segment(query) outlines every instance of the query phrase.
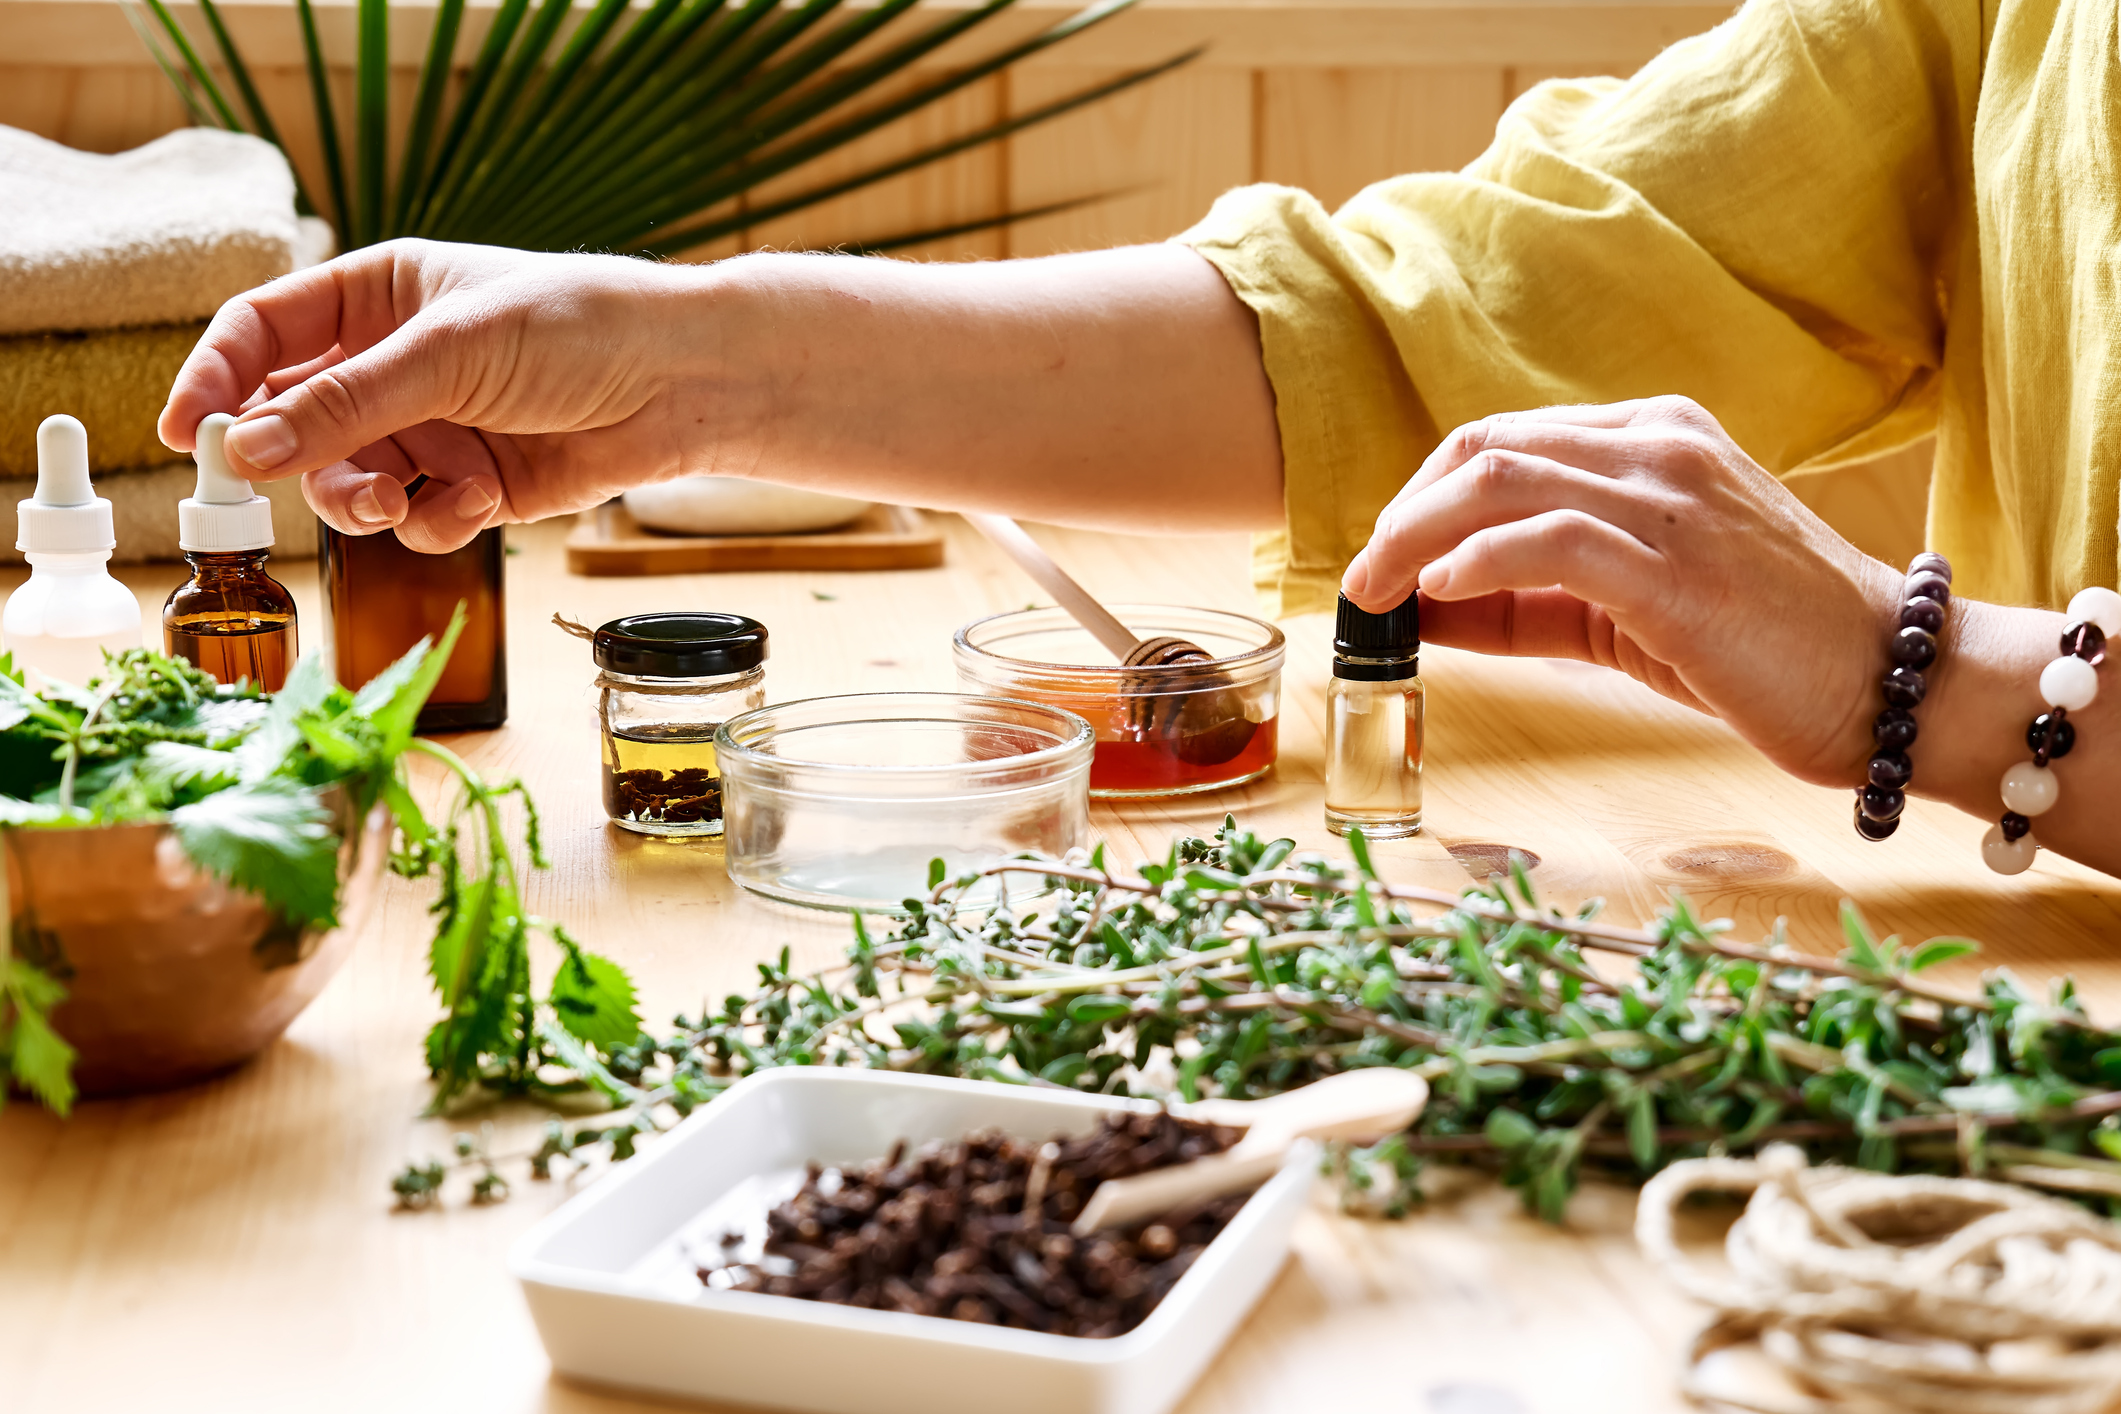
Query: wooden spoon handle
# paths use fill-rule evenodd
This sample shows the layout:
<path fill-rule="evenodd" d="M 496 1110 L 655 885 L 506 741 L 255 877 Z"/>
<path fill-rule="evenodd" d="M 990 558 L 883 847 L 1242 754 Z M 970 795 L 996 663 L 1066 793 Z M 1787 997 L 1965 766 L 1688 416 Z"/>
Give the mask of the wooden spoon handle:
<path fill-rule="evenodd" d="M 1280 1143 L 1241 1155 L 1228 1152 L 1128 1177 L 1106 1180 L 1097 1187 L 1072 1226 L 1073 1234 L 1083 1238 L 1101 1229 L 1129 1227 L 1187 1205 L 1260 1185 L 1280 1169 L 1291 1141 L 1285 1136 Z"/>
<path fill-rule="evenodd" d="M 1119 661 L 1125 662 L 1138 645 L 1137 637 L 1055 563 L 1047 553 L 1012 519 L 1000 515 L 966 512 L 963 517 L 1010 558 Z"/>

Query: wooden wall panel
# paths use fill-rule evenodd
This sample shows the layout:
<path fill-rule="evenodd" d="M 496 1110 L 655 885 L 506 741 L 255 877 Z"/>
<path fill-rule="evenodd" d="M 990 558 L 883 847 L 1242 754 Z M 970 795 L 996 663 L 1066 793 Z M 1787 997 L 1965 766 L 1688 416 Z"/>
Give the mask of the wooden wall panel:
<path fill-rule="evenodd" d="M 1456 170 L 1487 147 L 1506 102 L 1503 67 L 1467 66 L 1426 68 L 1286 69 L 1265 71 L 1260 86 L 1259 177 L 1304 188 L 1332 210 L 1369 183 L 1406 172 Z"/>
<path fill-rule="evenodd" d="M 791 249 L 825 247 L 983 219 L 1000 214 L 1006 199 L 1007 152 L 1002 144 L 988 144 L 747 231 L 745 241 L 749 247 Z M 763 186 L 747 196 L 751 207 L 762 207 L 787 194 L 820 186 L 1001 121 L 1007 112 L 1006 81 L 998 77 L 974 84 L 923 110 Z M 1001 233 L 991 229 L 905 249 L 898 253 L 913 259 L 996 258 L 1006 253 Z"/>
<path fill-rule="evenodd" d="M 65 65 L 0 65 L 0 123 L 30 131 L 73 147 L 96 152 L 119 152 L 189 123 L 187 110 L 160 72 L 150 67 Z"/>
<path fill-rule="evenodd" d="M 1010 227 L 1007 248 L 1012 255 L 1034 255 L 1162 240 L 1192 225 L 1223 190 L 1253 180 L 1253 80 L 1247 72 L 1193 67 L 1172 73 L 1019 133 L 1011 143 L 1009 200 L 1019 210 L 1096 194 L 1116 193 L 1108 199 Z M 1119 76 L 1122 70 L 1040 66 L 1011 76 L 1011 110 L 1020 114 Z"/>

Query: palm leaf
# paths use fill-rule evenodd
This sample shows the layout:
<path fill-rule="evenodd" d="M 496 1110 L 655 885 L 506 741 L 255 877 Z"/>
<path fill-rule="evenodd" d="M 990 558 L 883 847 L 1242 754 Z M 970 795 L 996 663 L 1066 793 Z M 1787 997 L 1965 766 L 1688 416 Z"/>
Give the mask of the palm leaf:
<path fill-rule="evenodd" d="M 572 0 L 500 0 L 454 106 L 447 99 L 466 0 L 439 0 L 396 174 L 389 169 L 388 0 L 357 0 L 351 187 L 312 0 L 296 0 L 334 223 L 344 250 L 403 234 L 424 234 L 541 249 L 620 249 L 667 256 L 992 143 L 1170 71 L 1199 51 L 1129 72 L 1028 111 L 725 215 L 706 215 L 1128 9 L 1136 0 L 1104 0 L 1030 38 L 1010 43 L 949 72 L 912 75 L 914 66 L 1016 3 L 990 0 L 898 35 L 918 0 L 876 0 L 849 12 L 841 0 L 657 0 L 637 11 L 625 0 L 595 0 L 562 44 Z M 163 0 L 144 0 L 154 23 L 127 12 L 154 60 L 198 119 L 281 143 L 279 130 L 213 0 L 199 4 L 249 123 L 245 124 Z M 831 246 L 869 253 L 982 231 L 1102 199 L 1083 197 Z M 313 206 L 298 179 L 298 201 Z"/>
<path fill-rule="evenodd" d="M 388 0 L 359 0 L 356 78 L 356 154 L 359 188 L 357 245 L 372 244 L 381 237 L 385 215 L 389 85 L 388 32 Z"/>
<path fill-rule="evenodd" d="M 333 204 L 332 216 L 340 249 L 352 249 L 357 244 L 354 235 L 336 119 L 330 91 L 330 82 L 317 33 L 311 0 L 295 0 L 303 41 L 320 144 Z"/>
<path fill-rule="evenodd" d="M 1035 109 L 822 186 L 795 193 L 768 204 L 747 208 L 741 215 L 690 227 L 655 242 L 637 236 L 627 247 L 639 253 L 666 256 L 679 254 L 727 235 L 740 228 L 777 219 L 955 155 L 1090 104 L 1191 61 L 1200 51 L 1194 50 L 1146 70 L 1132 72 L 1065 96 Z M 864 253 L 902 247 L 1068 210 L 1118 193 L 1106 193 L 1096 197 L 1075 198 L 1032 210 L 1010 213 L 961 227 L 940 228 L 849 244 Z"/>
<path fill-rule="evenodd" d="M 577 241 L 599 248 L 644 238 L 647 230 L 708 208 L 871 133 L 1130 6 L 1134 0 L 1111 0 L 969 67 L 950 73 L 826 126 L 801 133 L 783 147 L 768 148 L 769 142 L 809 121 L 819 104 L 799 105 L 792 111 L 767 114 L 717 149 L 645 186 L 655 204 L 642 203 L 624 231 L 619 220 L 588 229 Z M 1119 78 L 929 150 L 931 154 L 890 164 L 889 176 L 1010 134 L 1190 62 L 1201 51 L 1195 50 Z M 869 185 L 867 176 L 849 179 L 854 185 Z"/>
<path fill-rule="evenodd" d="M 160 0 L 144 0 L 150 11 L 159 22 L 183 61 L 185 67 L 212 107 L 221 125 L 230 130 L 242 130 L 242 125 L 184 32 Z"/>
<path fill-rule="evenodd" d="M 399 177 L 397 198 L 393 209 L 393 230 L 406 229 L 415 197 L 419 191 L 447 87 L 465 0 L 441 0 L 420 78 Z"/>
<path fill-rule="evenodd" d="M 506 176 L 497 200 L 505 202 L 520 194 L 524 185 L 549 176 L 634 93 L 694 33 L 721 10 L 726 0 L 658 0 L 622 37 L 606 60 L 588 72 L 566 104 L 544 118 L 523 139 L 539 153 L 540 163 L 524 162 Z"/>
<path fill-rule="evenodd" d="M 149 53 L 152 60 L 178 94 L 195 126 L 213 126 L 214 119 L 200 99 L 198 89 L 185 72 L 179 69 L 153 27 L 142 17 L 134 0 L 121 0 L 121 8 L 128 22 Z"/>

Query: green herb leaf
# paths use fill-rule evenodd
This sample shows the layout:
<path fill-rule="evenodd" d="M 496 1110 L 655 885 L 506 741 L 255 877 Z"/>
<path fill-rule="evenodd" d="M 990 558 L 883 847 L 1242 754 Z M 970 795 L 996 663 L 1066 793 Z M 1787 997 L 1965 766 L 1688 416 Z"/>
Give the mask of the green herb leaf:
<path fill-rule="evenodd" d="M 53 1030 L 42 1010 L 24 1006 L 17 996 L 10 1024 L 0 1032 L 0 1045 L 10 1050 L 9 1065 L 12 1078 L 62 1118 L 69 1114 L 76 1092 L 70 1073 L 75 1051 Z"/>
<path fill-rule="evenodd" d="M 1886 959 L 1881 955 L 1875 940 L 1863 918 L 1852 901 L 1843 899 L 1840 912 L 1840 921 L 1848 946 L 1843 958 L 1853 966 L 1876 972 L 1889 971 Z"/>
<path fill-rule="evenodd" d="M 608 1048 L 630 1044 L 641 1032 L 634 988 L 625 970 L 607 958 L 576 947 L 569 950 L 554 977 L 549 999 L 555 1013 L 567 1032 L 591 1044 Z"/>
<path fill-rule="evenodd" d="M 1941 936 L 1932 938 L 1918 945 L 1910 951 L 1902 965 L 1903 972 L 1913 974 L 1962 956 L 1978 953 L 1981 947 L 1977 942 L 1963 937 Z"/>
<path fill-rule="evenodd" d="M 208 796 L 171 812 L 170 823 L 185 851 L 198 866 L 269 903 L 297 922 L 322 926 L 336 921 L 338 839 L 330 827 L 330 817 L 312 789 L 289 782 L 269 779 Z"/>
<path fill-rule="evenodd" d="M 387 759 L 395 759 L 411 740 L 419 713 L 437 684 L 462 633 L 467 617 L 466 606 L 460 601 L 438 646 L 425 639 L 366 685 L 355 695 L 353 710 L 374 725 L 378 738 L 378 750 Z"/>
<path fill-rule="evenodd" d="M 1068 1004 L 1067 1013 L 1071 1020 L 1088 1024 L 1109 1022 L 1130 1015 L 1134 1005 L 1126 998 L 1092 994 L 1074 997 Z"/>

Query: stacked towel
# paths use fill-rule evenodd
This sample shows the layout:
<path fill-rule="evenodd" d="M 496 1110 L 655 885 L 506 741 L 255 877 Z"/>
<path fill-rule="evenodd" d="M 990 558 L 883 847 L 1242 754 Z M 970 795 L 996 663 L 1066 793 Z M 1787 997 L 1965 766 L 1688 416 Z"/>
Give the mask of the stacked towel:
<path fill-rule="evenodd" d="M 0 434 L 1 560 L 13 560 L 12 504 L 29 493 L 35 470 L 34 428 L 49 413 L 70 412 L 87 425 L 92 472 L 117 513 L 120 561 L 175 557 L 175 501 L 190 490 L 191 465 L 162 446 L 154 428 L 171 382 L 211 315 L 225 300 L 295 268 L 305 237 L 293 207 L 293 179 L 278 149 L 250 136 L 199 128 L 176 131 L 117 156 L 81 152 L 0 126 Z M 300 554 L 315 543 L 313 525 L 295 511 L 297 497 L 280 532 L 282 554 Z"/>

